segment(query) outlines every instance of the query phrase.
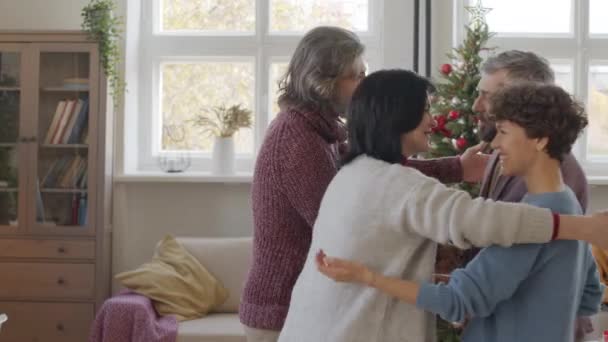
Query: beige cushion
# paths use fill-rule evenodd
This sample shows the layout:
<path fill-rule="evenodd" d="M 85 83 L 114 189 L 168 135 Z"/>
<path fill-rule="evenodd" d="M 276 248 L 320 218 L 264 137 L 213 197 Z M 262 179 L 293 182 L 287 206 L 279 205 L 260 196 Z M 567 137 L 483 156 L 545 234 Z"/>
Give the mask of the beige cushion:
<path fill-rule="evenodd" d="M 178 241 L 212 273 L 228 290 L 230 294 L 228 300 L 217 309 L 211 311 L 216 312 L 233 313 L 238 312 L 238 308 L 244 284 L 251 264 L 252 248 L 252 237 L 226 238 L 203 238 L 179 237 Z"/>
<path fill-rule="evenodd" d="M 228 297 L 228 292 L 222 285 L 203 265 L 172 237 L 169 235 L 160 241 L 151 262 L 146 263 L 134 270 L 120 273 L 116 275 L 117 280 L 124 286 L 153 300 L 153 304 L 160 315 L 174 314 L 179 321 L 198 318 L 224 303 Z"/>
<path fill-rule="evenodd" d="M 243 328 L 240 322 L 237 314 L 211 314 L 203 318 L 179 323 L 177 342 L 246 342 Z"/>

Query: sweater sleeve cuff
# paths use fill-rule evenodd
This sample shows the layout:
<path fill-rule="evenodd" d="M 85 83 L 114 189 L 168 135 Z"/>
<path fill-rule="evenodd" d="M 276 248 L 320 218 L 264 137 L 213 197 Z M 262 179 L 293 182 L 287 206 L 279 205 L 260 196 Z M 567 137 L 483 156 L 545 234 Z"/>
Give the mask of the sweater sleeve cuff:
<path fill-rule="evenodd" d="M 560 218 L 559 214 L 554 212 L 553 214 L 552 212 L 553 220 L 553 232 L 551 240 L 556 240 L 559 234 L 560 222 Z"/>
<path fill-rule="evenodd" d="M 445 299 L 446 293 L 441 288 L 445 286 L 425 282 L 420 284 L 418 295 L 416 299 L 416 304 L 417 308 L 434 313 L 435 314 L 443 315 L 444 311 L 446 311 L 441 309 L 449 302 L 446 297 Z"/>
<path fill-rule="evenodd" d="M 528 206 L 520 224 L 518 234 L 515 243 L 546 243 L 551 241 L 555 230 L 555 225 L 554 216 L 552 212 L 546 209 L 530 206 Z"/>

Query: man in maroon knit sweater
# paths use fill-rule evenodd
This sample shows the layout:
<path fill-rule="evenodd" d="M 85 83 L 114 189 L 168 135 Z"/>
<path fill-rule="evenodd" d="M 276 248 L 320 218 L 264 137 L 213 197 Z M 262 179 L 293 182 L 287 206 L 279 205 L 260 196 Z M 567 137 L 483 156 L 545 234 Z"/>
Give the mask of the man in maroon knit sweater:
<path fill-rule="evenodd" d="M 353 32 L 333 27 L 318 27 L 307 33 L 298 45 L 279 88 L 281 112 L 269 127 L 257 158 L 252 187 L 252 201 L 254 221 L 254 232 L 253 261 L 244 290 L 239 311 L 240 319 L 244 326 L 248 341 L 276 341 L 288 311 L 292 289 L 303 266 L 310 246 L 312 230 L 325 190 L 337 172 L 339 155 L 343 147 L 346 136 L 338 113 L 343 113 L 356 86 L 365 75 L 365 69 L 362 57 L 364 47 Z M 444 182 L 455 182 L 463 180 L 480 181 L 488 157 L 477 154 L 478 150 L 474 147 L 460 157 L 446 158 L 430 161 L 407 161 L 409 165 Z"/>

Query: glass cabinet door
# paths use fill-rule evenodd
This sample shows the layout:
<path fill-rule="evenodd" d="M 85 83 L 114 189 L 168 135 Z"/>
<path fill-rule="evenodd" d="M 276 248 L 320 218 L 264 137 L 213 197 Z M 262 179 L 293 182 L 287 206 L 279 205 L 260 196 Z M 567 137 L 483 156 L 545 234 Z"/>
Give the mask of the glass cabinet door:
<path fill-rule="evenodd" d="M 19 218 L 24 217 L 23 213 L 22 198 L 23 188 L 19 170 L 24 161 L 22 157 L 25 146 L 21 138 L 22 87 L 22 61 L 23 55 L 20 46 L 0 44 L 0 234 L 13 234 L 18 232 Z"/>
<path fill-rule="evenodd" d="M 34 222 L 33 226 L 36 233 L 53 234 L 91 234 L 89 197 L 91 186 L 89 181 L 90 177 L 89 157 L 92 153 L 89 134 L 90 91 L 92 82 L 91 75 L 91 52 L 81 47 L 66 45 L 63 50 L 56 47 L 50 51 L 41 48 L 38 58 L 39 69 L 37 82 L 38 86 L 38 104 L 35 128 L 37 140 L 36 173 L 35 181 L 30 188 L 34 191 L 32 210 L 28 213 Z"/>

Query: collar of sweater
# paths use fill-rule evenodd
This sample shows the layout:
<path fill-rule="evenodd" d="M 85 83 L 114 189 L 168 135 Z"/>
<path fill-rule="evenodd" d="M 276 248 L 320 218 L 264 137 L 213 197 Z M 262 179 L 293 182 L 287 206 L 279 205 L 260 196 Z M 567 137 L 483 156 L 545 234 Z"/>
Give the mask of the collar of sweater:
<path fill-rule="evenodd" d="M 293 108 L 288 111 L 293 115 L 297 115 L 301 117 L 312 127 L 329 143 L 341 143 L 346 141 L 346 130 L 344 125 L 340 120 L 339 114 L 334 111 L 330 112 L 310 111 L 298 110 Z"/>

